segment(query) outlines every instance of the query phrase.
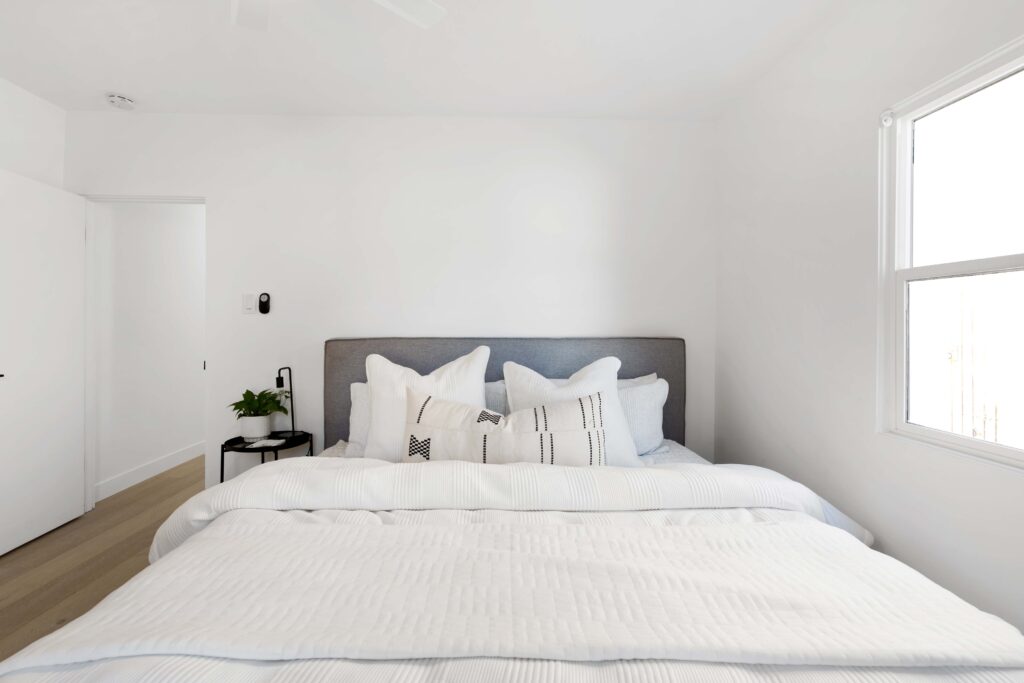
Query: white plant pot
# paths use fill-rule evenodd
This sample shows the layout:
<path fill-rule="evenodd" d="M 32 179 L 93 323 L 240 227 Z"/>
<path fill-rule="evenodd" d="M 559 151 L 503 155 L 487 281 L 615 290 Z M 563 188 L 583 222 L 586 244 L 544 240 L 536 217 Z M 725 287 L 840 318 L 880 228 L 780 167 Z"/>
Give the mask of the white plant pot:
<path fill-rule="evenodd" d="M 241 435 L 246 442 L 255 442 L 266 438 L 270 435 L 271 429 L 270 416 L 257 416 L 255 417 L 241 417 Z"/>

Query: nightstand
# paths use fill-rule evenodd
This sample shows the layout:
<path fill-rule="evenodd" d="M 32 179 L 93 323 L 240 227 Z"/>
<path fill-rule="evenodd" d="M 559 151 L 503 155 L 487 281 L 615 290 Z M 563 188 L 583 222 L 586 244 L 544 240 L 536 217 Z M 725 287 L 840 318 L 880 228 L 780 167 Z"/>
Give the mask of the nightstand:
<path fill-rule="evenodd" d="M 312 434 L 304 431 L 273 431 L 267 439 L 276 440 L 284 439 L 283 443 L 277 445 L 256 447 L 249 444 L 240 436 L 230 439 L 222 444 L 220 460 L 220 481 L 224 483 L 225 452 L 259 453 L 261 457 L 261 464 L 265 462 L 266 454 L 273 453 L 275 462 L 278 458 L 279 451 L 286 450 L 308 444 L 307 458 L 313 455 L 313 441 Z"/>

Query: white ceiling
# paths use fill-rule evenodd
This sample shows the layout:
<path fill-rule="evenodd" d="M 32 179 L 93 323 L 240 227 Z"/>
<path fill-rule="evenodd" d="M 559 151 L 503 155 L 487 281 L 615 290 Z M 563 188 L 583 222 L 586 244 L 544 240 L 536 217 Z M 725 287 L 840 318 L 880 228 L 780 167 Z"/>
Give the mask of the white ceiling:
<path fill-rule="evenodd" d="M 106 109 L 103 93 L 116 90 L 134 98 L 143 112 L 431 115 L 531 115 L 673 117 L 704 110 L 765 67 L 834 5 L 837 0 L 436 0 L 448 9 L 448 16 L 432 29 L 420 29 L 370 0 L 272 0 L 270 27 L 265 33 L 231 25 L 231 0 L 4 0 L 0 5 L 0 76 L 70 110 Z"/>

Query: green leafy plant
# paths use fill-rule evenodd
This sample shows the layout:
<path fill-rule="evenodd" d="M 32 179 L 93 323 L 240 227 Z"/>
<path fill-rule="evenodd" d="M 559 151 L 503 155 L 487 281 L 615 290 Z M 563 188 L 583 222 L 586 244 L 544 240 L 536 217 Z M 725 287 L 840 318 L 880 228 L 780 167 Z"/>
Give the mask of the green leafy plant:
<path fill-rule="evenodd" d="M 282 402 L 289 398 L 289 392 L 285 390 L 271 390 L 267 389 L 255 394 L 252 390 L 246 390 L 243 394 L 242 399 L 229 405 L 236 414 L 236 419 L 244 417 L 255 417 L 268 416 L 277 412 L 289 414 Z"/>

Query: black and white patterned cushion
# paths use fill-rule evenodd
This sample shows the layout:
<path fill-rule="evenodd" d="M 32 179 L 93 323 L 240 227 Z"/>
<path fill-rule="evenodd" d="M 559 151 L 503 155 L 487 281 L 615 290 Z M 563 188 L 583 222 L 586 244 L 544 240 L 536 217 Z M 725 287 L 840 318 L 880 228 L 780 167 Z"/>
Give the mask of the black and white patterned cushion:
<path fill-rule="evenodd" d="M 426 460 L 430 460 L 430 438 L 426 438 L 421 441 L 414 436 L 410 434 L 409 446 L 409 450 L 408 454 L 410 457 L 419 456 Z"/>
<path fill-rule="evenodd" d="M 476 421 L 478 422 L 488 421 L 495 425 L 498 425 L 502 416 L 502 415 L 496 413 L 492 413 L 487 411 L 481 411 Z"/>
<path fill-rule="evenodd" d="M 407 461 L 464 460 L 492 464 L 519 462 L 573 466 L 598 466 L 607 464 L 605 418 L 606 397 L 600 393 L 520 411 L 506 416 L 471 405 L 441 399 L 409 390 L 407 394 L 407 412 L 406 441 L 408 445 Z"/>

